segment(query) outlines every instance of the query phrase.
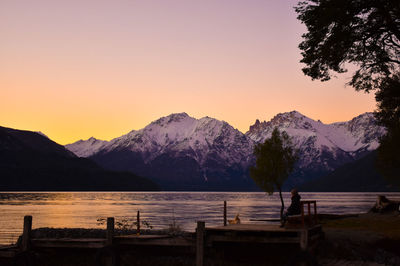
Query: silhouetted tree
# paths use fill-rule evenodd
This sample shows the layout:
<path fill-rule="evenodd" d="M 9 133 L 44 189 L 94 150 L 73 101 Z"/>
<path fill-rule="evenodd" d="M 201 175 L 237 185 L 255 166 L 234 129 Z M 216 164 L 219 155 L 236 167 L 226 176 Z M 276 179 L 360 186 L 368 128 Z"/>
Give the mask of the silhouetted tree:
<path fill-rule="evenodd" d="M 379 112 L 376 112 L 376 117 L 381 124 L 387 128 L 388 132 L 381 140 L 378 150 L 377 165 L 381 173 L 387 178 L 389 182 L 400 187 L 400 179 L 399 175 L 400 171 L 400 150 L 399 152 L 400 144 L 400 77 L 397 75 L 392 78 L 388 78 L 383 81 L 380 89 L 376 94 L 376 99 L 378 103 L 378 108 Z"/>
<path fill-rule="evenodd" d="M 372 90 L 377 90 L 376 97 L 378 108 L 376 115 L 379 122 L 387 128 L 387 134 L 381 141 L 381 147 L 378 152 L 378 163 L 382 172 L 386 176 L 390 173 L 400 173 L 398 165 L 400 158 L 400 153 L 393 150 L 398 147 L 399 125 L 399 102 L 398 97 L 400 89 L 400 0 L 306 0 L 298 3 L 295 9 L 298 14 L 298 19 L 308 28 L 299 47 L 302 51 L 302 57 L 301 62 L 305 64 L 303 72 L 314 80 L 328 81 L 335 73 L 342 73 L 347 71 L 345 64 L 356 66 L 356 70 L 348 84 L 352 86 L 358 91 L 362 90 L 368 92 Z"/>
<path fill-rule="evenodd" d="M 303 40 L 298 47 L 302 50 L 302 57 L 301 62 L 306 65 L 303 69 L 304 73 L 314 79 L 325 81 L 329 80 L 334 72 L 341 73 L 346 72 L 345 63 L 355 64 L 357 68 L 349 84 L 357 90 L 366 90 L 379 89 L 382 80 L 399 71 L 400 63 L 400 1 L 396 0 L 307 0 L 299 2 L 295 9 L 298 14 L 298 18 L 307 28 L 307 32 L 302 36 Z"/>
<path fill-rule="evenodd" d="M 281 209 L 280 214 L 282 219 L 284 208 L 284 203 L 282 195 L 282 185 L 292 171 L 297 158 L 296 153 L 291 146 L 292 145 L 289 137 L 286 132 L 280 133 L 276 127 L 272 133 L 271 138 L 265 140 L 265 142 L 255 146 L 254 150 L 254 154 L 256 157 L 256 165 L 250 168 L 250 176 L 260 188 L 271 195 L 276 188 L 279 192 L 281 203 Z"/>

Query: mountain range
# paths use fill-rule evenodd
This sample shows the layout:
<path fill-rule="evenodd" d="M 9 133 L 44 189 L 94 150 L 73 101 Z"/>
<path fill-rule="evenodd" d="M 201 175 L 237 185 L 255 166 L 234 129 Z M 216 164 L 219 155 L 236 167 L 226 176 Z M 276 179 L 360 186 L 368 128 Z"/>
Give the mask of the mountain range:
<path fill-rule="evenodd" d="M 258 120 L 250 127 L 248 132 L 243 133 L 234 128 L 226 122 L 208 117 L 198 119 L 191 117 L 185 113 L 179 113 L 160 118 L 142 129 L 132 131 L 127 134 L 109 141 L 95 139 L 81 140 L 65 146 L 69 150 L 80 157 L 85 157 L 93 160 L 106 169 L 129 171 L 139 175 L 148 177 L 167 190 L 253 190 L 257 189 L 248 174 L 248 169 L 254 162 L 253 149 L 255 144 L 260 143 L 270 136 L 274 128 L 287 132 L 292 139 L 292 143 L 299 153 L 299 158 L 294 171 L 285 184 L 286 189 L 320 178 L 347 163 L 353 162 L 361 158 L 377 148 L 379 144 L 379 138 L 385 133 L 385 129 L 377 124 L 372 113 L 364 113 L 346 122 L 327 124 L 309 118 L 296 111 L 278 114 L 269 121 L 262 122 Z"/>

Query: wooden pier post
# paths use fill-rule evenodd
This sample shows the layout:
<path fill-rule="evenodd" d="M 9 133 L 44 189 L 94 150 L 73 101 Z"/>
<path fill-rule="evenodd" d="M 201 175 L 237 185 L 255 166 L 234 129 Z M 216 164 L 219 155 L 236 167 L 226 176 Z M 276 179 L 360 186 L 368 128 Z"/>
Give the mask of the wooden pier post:
<path fill-rule="evenodd" d="M 114 230 L 114 217 L 108 217 L 107 220 L 107 230 L 106 235 L 107 241 L 107 245 L 111 245 L 113 244 Z"/>
<path fill-rule="evenodd" d="M 22 251 L 26 251 L 29 250 L 30 246 L 30 242 L 32 226 L 32 216 L 24 216 L 23 234 L 22 237 Z"/>
<path fill-rule="evenodd" d="M 308 229 L 303 229 L 300 233 L 300 247 L 303 251 L 307 250 L 308 246 L 309 238 Z"/>
<path fill-rule="evenodd" d="M 137 214 L 137 235 L 140 235 L 140 212 L 138 209 Z"/>
<path fill-rule="evenodd" d="M 204 247 L 205 227 L 205 222 L 203 221 L 199 221 L 197 222 L 196 235 L 196 266 L 203 266 L 204 264 Z"/>
<path fill-rule="evenodd" d="M 317 209 L 316 202 L 314 202 L 314 223 L 317 224 L 318 224 Z"/>
<path fill-rule="evenodd" d="M 228 225 L 227 224 L 227 203 L 228 202 L 224 201 L 224 210 L 223 214 L 224 222 L 224 226 Z"/>

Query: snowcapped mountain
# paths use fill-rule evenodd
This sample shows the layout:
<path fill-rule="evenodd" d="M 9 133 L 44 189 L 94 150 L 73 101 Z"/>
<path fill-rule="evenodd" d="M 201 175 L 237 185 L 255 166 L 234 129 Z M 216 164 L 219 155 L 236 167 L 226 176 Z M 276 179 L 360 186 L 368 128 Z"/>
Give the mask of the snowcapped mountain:
<path fill-rule="evenodd" d="M 270 137 L 273 130 L 276 126 L 281 131 L 285 131 L 292 137 L 292 141 L 295 147 L 309 154 L 310 148 L 320 151 L 328 151 L 332 152 L 341 151 L 357 156 L 361 152 L 375 150 L 379 144 L 379 139 L 385 132 L 384 128 L 377 125 L 374 117 L 372 113 L 365 113 L 356 117 L 349 121 L 330 124 L 325 124 L 320 121 L 313 120 L 303 115 L 296 111 L 279 114 L 268 122 L 261 123 L 257 119 L 254 125 L 250 126 L 250 130 L 246 134 L 249 138 L 258 143 L 263 142 L 265 139 Z"/>
<path fill-rule="evenodd" d="M 208 185 L 212 187 L 222 185 L 227 180 L 233 183 L 248 183 L 247 168 L 251 161 L 254 143 L 242 133 L 225 122 L 208 117 L 197 119 L 191 117 L 184 113 L 178 113 L 161 118 L 153 122 L 141 130 L 134 130 L 125 135 L 107 142 L 92 138 L 86 141 L 81 141 L 65 146 L 79 156 L 90 157 L 107 168 L 122 170 L 131 170 L 138 174 L 151 177 L 168 187 L 177 185 L 186 187 Z"/>
<path fill-rule="evenodd" d="M 314 145 L 317 148 L 334 149 L 338 148 L 347 152 L 355 152 L 361 149 L 374 150 L 379 146 L 379 137 L 385 133 L 384 128 L 376 125 L 375 119 L 372 113 L 365 113 L 356 117 L 349 121 L 330 124 L 325 124 L 320 121 L 313 120 L 303 115 L 296 111 L 291 111 L 293 112 L 278 114 L 270 121 L 261 123 L 257 119 L 254 125 L 250 126 L 250 130 L 245 134 L 250 138 L 256 142 L 263 142 L 266 138 L 270 137 L 273 130 L 276 126 L 281 131 L 286 131 L 288 135 L 294 138 L 294 142 L 299 149 L 303 146 L 305 139 L 315 138 Z"/>
<path fill-rule="evenodd" d="M 277 115 L 268 122 L 257 121 L 245 135 L 225 122 L 208 117 L 196 119 L 184 113 L 173 114 L 159 119 L 140 130 L 133 130 L 127 134 L 109 141 L 103 141 L 92 138 L 67 145 L 65 147 L 80 157 L 89 157 L 105 167 L 114 170 L 128 170 L 143 176 L 149 177 L 158 182 L 166 189 L 204 189 L 235 190 L 254 188 L 254 184 L 248 175 L 248 167 L 254 162 L 253 153 L 254 144 L 262 142 L 271 135 L 272 131 L 276 127 L 281 131 L 286 131 L 292 138 L 292 142 L 299 151 L 299 161 L 295 171 L 289 179 L 287 186 L 299 184 L 310 179 L 316 178 L 348 162 L 352 161 L 377 148 L 379 137 L 383 135 L 385 130 L 375 124 L 373 113 L 365 113 L 347 122 L 328 124 L 313 120 L 298 112 L 294 111 Z"/>
<path fill-rule="evenodd" d="M 189 156 L 196 160 L 200 165 L 204 165 L 211 156 L 215 156 L 221 161 L 228 165 L 237 164 L 245 166 L 249 163 L 250 157 L 254 144 L 250 141 L 239 131 L 231 126 L 226 122 L 207 117 L 196 119 L 189 116 L 185 113 L 178 113 L 161 118 L 153 122 L 141 130 L 134 130 L 125 135 L 108 142 L 91 138 L 85 141 L 82 140 L 65 146 L 79 157 L 89 157 L 99 152 L 108 152 L 116 150 L 129 150 L 135 152 L 140 152 L 145 163 L 149 162 L 161 155 L 167 152 L 176 156 L 180 156 L 184 155 Z"/>
<path fill-rule="evenodd" d="M 133 131 L 119 138 L 113 140 L 104 148 L 107 150 L 112 150 L 124 148 L 132 151 L 141 152 L 144 160 L 147 163 L 153 160 L 164 153 L 169 153 L 175 156 L 180 156 L 185 155 L 193 158 L 202 166 L 209 160 L 211 156 L 228 165 L 236 164 L 247 165 L 252 151 L 252 146 L 241 132 L 235 129 L 226 122 L 207 117 L 196 119 L 189 116 L 185 113 L 180 113 L 164 117 L 152 123 L 141 130 Z"/>
<path fill-rule="evenodd" d="M 97 152 L 104 146 L 109 142 L 107 141 L 99 140 L 93 137 L 92 137 L 87 140 L 80 140 L 72 144 L 69 144 L 65 146 L 65 147 L 79 157 L 89 157 Z"/>
<path fill-rule="evenodd" d="M 267 122 L 260 122 L 258 119 L 245 135 L 255 142 L 259 143 L 270 137 L 273 130 L 276 126 L 280 131 L 286 131 L 291 138 L 294 146 L 298 149 L 299 155 L 299 160 L 295 171 L 289 183 L 296 184 L 301 183 L 307 179 L 312 179 L 320 176 L 328 171 L 332 171 L 345 163 L 358 159 L 370 151 L 375 150 L 379 144 L 379 138 L 385 133 L 385 129 L 377 125 L 374 117 L 372 113 L 365 113 L 354 118 L 350 121 L 330 124 L 325 124 L 320 121 L 313 120 L 303 115 L 296 111 L 279 114 Z"/>

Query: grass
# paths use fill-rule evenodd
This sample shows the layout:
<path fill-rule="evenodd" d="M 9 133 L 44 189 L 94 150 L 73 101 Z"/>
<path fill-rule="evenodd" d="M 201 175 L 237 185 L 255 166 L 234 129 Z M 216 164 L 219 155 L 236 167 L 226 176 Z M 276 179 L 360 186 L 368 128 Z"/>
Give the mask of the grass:
<path fill-rule="evenodd" d="M 358 217 L 352 217 L 340 219 L 332 220 L 321 220 L 324 229 L 335 229 L 357 231 L 363 231 L 372 233 L 379 234 L 385 237 L 395 239 L 400 239 L 400 215 L 397 213 L 386 214 L 372 213 L 362 214 Z"/>

